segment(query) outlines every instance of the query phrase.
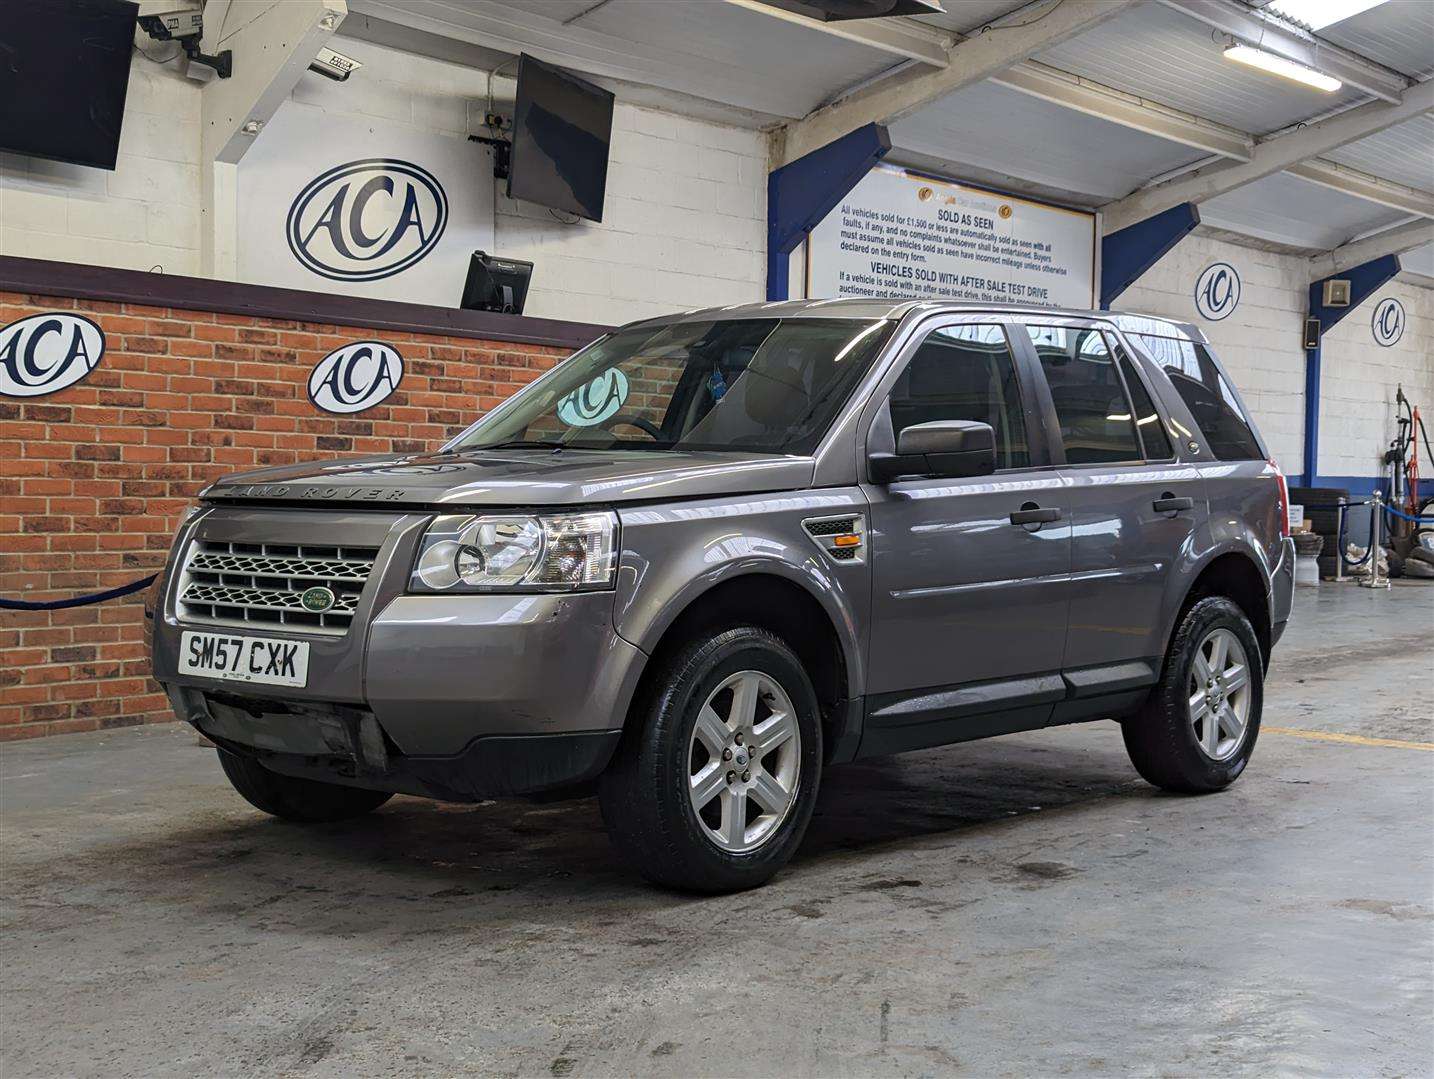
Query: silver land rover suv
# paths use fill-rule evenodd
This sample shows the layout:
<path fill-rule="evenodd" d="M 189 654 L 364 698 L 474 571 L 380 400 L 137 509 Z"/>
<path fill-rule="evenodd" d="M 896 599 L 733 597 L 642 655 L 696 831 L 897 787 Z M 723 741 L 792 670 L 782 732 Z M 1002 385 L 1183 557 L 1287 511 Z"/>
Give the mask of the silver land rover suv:
<path fill-rule="evenodd" d="M 1077 721 L 1117 720 L 1137 772 L 1169 791 L 1223 789 L 1245 770 L 1259 730 L 1264 672 L 1290 612 L 1294 568 L 1284 481 L 1205 338 L 1194 326 L 1132 315 L 907 301 L 842 300 L 728 307 L 631 324 L 584 348 L 434 453 L 270 468 L 213 483 L 182 525 L 152 602 L 154 671 L 179 715 L 214 741 L 231 784 L 258 809 L 294 821 L 328 821 L 372 811 L 396 792 L 454 801 L 597 792 L 614 845 L 654 882 L 707 892 L 754 887 L 782 867 L 802 840 L 826 765 Z"/>

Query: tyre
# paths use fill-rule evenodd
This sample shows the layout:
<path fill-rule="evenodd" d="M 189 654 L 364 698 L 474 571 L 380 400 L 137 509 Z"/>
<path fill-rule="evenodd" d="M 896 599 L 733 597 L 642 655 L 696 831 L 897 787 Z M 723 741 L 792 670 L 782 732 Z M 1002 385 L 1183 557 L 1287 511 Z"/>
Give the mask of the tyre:
<path fill-rule="evenodd" d="M 648 879 L 663 886 L 705 893 L 733 892 L 763 884 L 789 861 L 802 839 L 815 804 L 823 755 L 817 700 L 809 678 L 792 650 L 776 635 L 756 627 L 738 627 L 690 641 L 664 664 L 630 717 L 628 729 L 599 786 L 601 810 L 615 848 Z"/>
<path fill-rule="evenodd" d="M 289 821 L 311 823 L 338 821 L 362 815 L 379 807 L 392 797 L 391 793 L 345 786 L 281 775 L 266 768 L 256 760 L 218 749 L 218 755 L 223 770 L 233 786 L 251 805 L 264 812 Z"/>
<path fill-rule="evenodd" d="M 1246 767 L 1257 738 L 1262 707 L 1263 671 L 1259 646 L 1253 630 L 1240 607 L 1225 597 L 1206 597 L 1193 604 L 1182 616 L 1167 654 L 1162 676 L 1141 712 L 1123 724 L 1124 741 L 1133 764 L 1145 780 L 1166 790 L 1185 793 L 1202 793 L 1223 789 L 1235 781 Z"/>

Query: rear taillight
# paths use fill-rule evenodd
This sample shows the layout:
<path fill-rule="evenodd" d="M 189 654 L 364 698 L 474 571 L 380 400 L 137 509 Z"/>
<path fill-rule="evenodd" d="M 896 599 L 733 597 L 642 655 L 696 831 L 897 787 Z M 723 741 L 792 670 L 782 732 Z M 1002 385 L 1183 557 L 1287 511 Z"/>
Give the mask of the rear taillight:
<path fill-rule="evenodd" d="M 1288 487 L 1286 478 L 1272 458 L 1268 463 L 1274 469 L 1277 486 L 1279 509 L 1279 520 L 1280 534 L 1283 539 L 1291 537 L 1290 512 L 1290 501 Z"/>

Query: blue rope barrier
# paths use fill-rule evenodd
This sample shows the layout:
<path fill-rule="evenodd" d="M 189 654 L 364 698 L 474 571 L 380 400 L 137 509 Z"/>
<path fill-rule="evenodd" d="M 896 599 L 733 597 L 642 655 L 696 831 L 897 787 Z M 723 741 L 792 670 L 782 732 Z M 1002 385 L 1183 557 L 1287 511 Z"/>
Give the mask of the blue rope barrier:
<path fill-rule="evenodd" d="M 1386 511 L 1390 514 L 1398 518 L 1417 523 L 1429 523 L 1434 524 L 1434 517 L 1428 517 L 1416 515 L 1409 515 L 1391 506 L 1386 506 Z"/>
<path fill-rule="evenodd" d="M 147 577 L 109 590 L 60 600 L 46 601 L 25 601 L 0 598 L 0 609 L 35 611 L 65 609 L 103 602 L 135 593 L 146 588 L 157 578 L 158 574 L 152 574 Z"/>

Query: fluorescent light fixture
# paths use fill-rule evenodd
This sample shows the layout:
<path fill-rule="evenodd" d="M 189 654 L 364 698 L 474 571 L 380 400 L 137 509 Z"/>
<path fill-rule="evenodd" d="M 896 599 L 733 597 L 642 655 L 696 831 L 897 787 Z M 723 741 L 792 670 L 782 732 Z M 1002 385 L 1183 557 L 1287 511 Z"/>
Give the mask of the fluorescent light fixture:
<path fill-rule="evenodd" d="M 1271 0 L 1265 9 L 1315 30 L 1331 25 L 1378 6 L 1387 0 Z"/>
<path fill-rule="evenodd" d="M 1335 78 L 1267 51 L 1249 46 L 1236 44 L 1228 47 L 1224 52 L 1225 58 L 1328 92 L 1338 91 L 1344 85 Z"/>

